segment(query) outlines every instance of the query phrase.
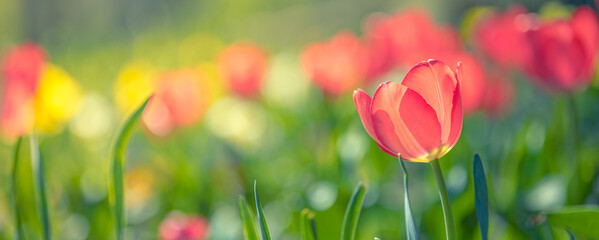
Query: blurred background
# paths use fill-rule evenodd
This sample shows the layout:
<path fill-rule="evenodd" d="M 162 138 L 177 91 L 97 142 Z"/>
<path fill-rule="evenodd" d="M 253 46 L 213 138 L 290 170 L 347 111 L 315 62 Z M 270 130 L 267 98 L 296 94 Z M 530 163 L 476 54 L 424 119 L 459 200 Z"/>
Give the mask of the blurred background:
<path fill-rule="evenodd" d="M 188 227 L 198 230 L 195 239 L 243 239 L 236 198 L 241 194 L 251 199 L 255 179 L 273 239 L 299 239 L 299 213 L 304 207 L 314 210 L 320 239 L 338 239 L 345 208 L 354 187 L 362 181 L 367 190 L 356 239 L 402 239 L 405 233 L 403 218 L 403 177 L 397 159 L 382 152 L 364 130 L 352 100 L 352 91 L 360 87 L 372 95 L 377 84 L 387 80 L 400 81 L 414 61 L 381 73 L 348 62 L 340 73 L 318 73 L 336 65 L 319 59 L 333 56 L 352 60 L 368 59 L 372 49 L 356 50 L 354 44 L 369 43 L 373 24 L 385 17 L 417 9 L 429 18 L 434 27 L 416 24 L 418 29 L 451 29 L 459 48 L 486 72 L 480 79 L 507 78 L 509 87 L 487 87 L 492 93 L 476 90 L 479 98 L 465 117 L 462 135 L 456 146 L 441 161 L 452 202 L 459 239 L 480 239 L 474 206 L 471 162 L 474 154 L 479 153 L 486 168 L 490 191 L 492 239 L 539 239 L 548 234 L 562 236 L 566 233 L 537 221 L 538 213 L 559 208 L 567 204 L 599 204 L 596 172 L 599 152 L 599 83 L 596 79 L 571 93 L 547 91 L 522 71 L 503 69 L 477 45 L 474 31 L 493 11 L 502 13 L 515 4 L 543 19 L 567 18 L 578 5 L 596 6 L 592 1 L 422 1 L 417 5 L 403 1 L 317 1 L 227 0 L 219 1 L 111 0 L 99 1 L 51 0 L 0 0 L 0 50 L 3 56 L 3 111 L 32 111 L 36 117 L 4 122 L 0 149 L 0 239 L 12 239 L 15 232 L 10 187 L 16 135 L 22 133 L 20 123 L 34 125 L 44 163 L 52 234 L 55 239 L 115 239 L 114 222 L 108 199 L 109 150 L 122 120 L 152 92 L 156 93 L 131 138 L 126 155 L 125 192 L 127 239 L 169 239 L 169 232 Z M 443 239 L 445 235 L 441 208 L 432 172 L 427 164 L 409 163 L 412 210 L 424 239 Z M 34 184 L 29 160 L 18 166 L 19 207 L 24 217 L 27 239 L 40 239 L 42 230 L 35 204 Z M 45 66 L 38 73 L 35 93 L 18 95 L 10 83 L 11 60 L 19 66 L 38 61 Z M 569 200 L 571 179 L 579 168 L 584 169 L 585 197 Z M 443 54 L 451 69 L 461 57 Z M 416 56 L 419 61 L 438 57 L 434 52 Z M 331 80 L 326 77 L 345 76 L 349 80 Z M 28 144 L 24 144 L 22 155 L 28 159 Z M 436 38 L 433 42 L 450 42 L 452 38 Z M 361 83 L 346 83 L 357 77 Z"/>

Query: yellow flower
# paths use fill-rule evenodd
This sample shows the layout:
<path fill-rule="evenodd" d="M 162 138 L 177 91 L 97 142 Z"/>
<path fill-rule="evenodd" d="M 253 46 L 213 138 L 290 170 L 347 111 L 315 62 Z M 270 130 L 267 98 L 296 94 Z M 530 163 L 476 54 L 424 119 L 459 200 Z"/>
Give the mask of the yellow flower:
<path fill-rule="evenodd" d="M 122 113 L 127 113 L 134 107 L 142 103 L 154 89 L 156 72 L 149 64 L 141 62 L 127 64 L 120 72 L 117 80 L 114 85 L 114 95 L 117 106 Z"/>
<path fill-rule="evenodd" d="M 42 76 L 35 98 L 35 125 L 38 130 L 44 132 L 56 132 L 62 129 L 64 123 L 74 115 L 78 109 L 81 98 L 81 89 L 77 82 L 63 69 L 52 64 L 46 64 Z"/>

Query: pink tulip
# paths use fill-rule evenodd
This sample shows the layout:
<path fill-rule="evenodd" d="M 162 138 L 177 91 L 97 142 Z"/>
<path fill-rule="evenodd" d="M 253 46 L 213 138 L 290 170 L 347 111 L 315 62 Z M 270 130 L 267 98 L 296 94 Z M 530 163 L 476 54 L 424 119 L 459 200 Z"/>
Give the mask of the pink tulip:
<path fill-rule="evenodd" d="M 159 227 L 159 234 L 161 240 L 202 240 L 207 238 L 209 230 L 209 226 L 208 222 L 204 217 L 200 216 L 187 216 L 182 213 L 173 212 L 168 215 L 162 222 Z"/>
<path fill-rule="evenodd" d="M 348 92 L 362 85 L 366 77 L 367 66 L 367 52 L 358 38 L 353 33 L 347 32 L 341 32 L 332 38 L 329 42 L 312 44 L 306 47 L 301 57 L 301 63 L 304 71 L 313 81 L 318 86 L 326 93 L 330 95 L 337 95 Z"/>
<path fill-rule="evenodd" d="M 255 97 L 259 92 L 265 77 L 267 65 L 267 60 L 266 55 L 260 47 L 249 43 L 237 43 L 226 48 L 221 54 L 218 61 L 221 72 L 229 87 L 233 92 L 243 97 L 250 98 Z"/>
<path fill-rule="evenodd" d="M 526 34 L 527 31 L 533 28 L 536 24 L 536 20 L 528 14 L 527 10 L 523 7 L 516 5 L 511 7 L 502 13 L 495 12 L 483 18 L 475 27 L 473 35 L 473 40 L 476 47 L 492 60 L 500 66 L 504 68 L 511 68 L 522 69 L 527 65 L 531 58 L 532 54 Z"/>

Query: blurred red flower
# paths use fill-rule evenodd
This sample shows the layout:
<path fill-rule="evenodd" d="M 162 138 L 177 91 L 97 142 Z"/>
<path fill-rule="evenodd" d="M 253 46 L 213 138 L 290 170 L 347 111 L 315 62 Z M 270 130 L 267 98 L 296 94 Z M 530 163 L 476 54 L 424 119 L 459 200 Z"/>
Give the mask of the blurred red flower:
<path fill-rule="evenodd" d="M 358 38 L 352 32 L 341 32 L 336 35 L 328 42 L 310 44 L 304 50 L 301 56 L 301 63 L 303 70 L 314 83 L 326 93 L 332 95 L 337 95 L 348 92 L 362 85 L 365 79 L 367 68 L 367 52 Z"/>
<path fill-rule="evenodd" d="M 528 32 L 528 38 L 530 42 L 533 53 L 533 59 L 530 63 L 527 70 L 540 85 L 550 90 L 562 92 L 571 92 L 577 89 L 587 87 L 591 81 L 591 77 L 595 70 L 597 52 L 599 45 L 599 25 L 596 13 L 589 7 L 583 6 L 576 9 L 569 20 L 558 20 L 542 23 L 538 28 Z"/>
<path fill-rule="evenodd" d="M 437 26 L 425 8 L 412 8 L 397 13 L 391 16 L 386 16 L 379 13 L 374 14 L 367 18 L 365 25 L 365 38 L 370 54 L 370 65 L 368 71 L 368 79 L 376 78 L 397 66 L 411 66 L 425 59 L 437 56 L 446 52 L 452 52 L 461 50 L 461 43 L 457 32 L 452 26 Z"/>
<path fill-rule="evenodd" d="M 500 117 L 506 113 L 509 109 L 513 101 L 514 95 L 514 87 L 512 81 L 503 75 L 497 72 L 490 73 L 486 84 L 486 88 L 483 101 L 483 108 L 488 117 L 495 118 Z"/>
<path fill-rule="evenodd" d="M 495 12 L 483 18 L 475 27 L 472 37 L 475 47 L 500 66 L 504 68 L 510 68 L 523 69 L 530 60 L 532 55 L 526 32 L 535 26 L 536 19 L 530 15 L 524 7 L 517 5 L 509 7 L 504 13 Z"/>
<path fill-rule="evenodd" d="M 159 234 L 161 240 L 202 240 L 207 238 L 209 231 L 209 223 L 204 217 L 191 215 L 189 216 L 179 212 L 172 212 L 162 221 L 159 227 Z"/>
<path fill-rule="evenodd" d="M 34 43 L 24 43 L 11 49 L 3 56 L 2 65 L 3 92 L 0 113 L 0 122 L 3 134 L 7 138 L 12 139 L 27 132 L 32 128 L 34 123 L 33 108 L 34 99 L 39 83 L 46 59 L 44 49 Z"/>
<path fill-rule="evenodd" d="M 449 151 L 457 142 L 461 133 L 463 117 L 460 92 L 461 70 L 461 63 L 457 68 L 455 73 L 443 62 L 432 59 L 426 62 L 422 62 L 413 67 L 407 74 L 401 84 L 393 82 L 385 82 L 378 87 L 372 98 L 366 93 L 360 89 L 354 91 L 354 102 L 363 124 L 366 130 L 383 151 L 395 157 L 402 156 L 403 160 L 418 162 L 428 162 L 441 157 Z"/>
<path fill-rule="evenodd" d="M 160 76 L 157 81 L 157 86 L 155 92 L 143 114 L 143 121 L 147 129 L 152 133 L 158 136 L 167 136 L 176 127 L 181 127 L 191 125 L 200 119 L 208 106 L 209 99 L 208 96 L 208 91 L 202 82 L 204 78 L 200 71 L 193 69 L 186 69 L 166 73 Z"/>
<path fill-rule="evenodd" d="M 221 54 L 218 61 L 221 72 L 228 85 L 230 90 L 242 97 L 251 98 L 258 94 L 266 73 L 267 67 L 267 59 L 266 55 L 260 47 L 250 43 L 237 43 L 227 47 Z"/>

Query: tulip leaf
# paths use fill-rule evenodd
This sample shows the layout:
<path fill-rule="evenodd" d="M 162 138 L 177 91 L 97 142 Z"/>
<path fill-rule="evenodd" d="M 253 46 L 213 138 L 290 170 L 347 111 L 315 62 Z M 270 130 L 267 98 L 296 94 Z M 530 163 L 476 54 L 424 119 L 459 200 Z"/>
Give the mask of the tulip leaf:
<path fill-rule="evenodd" d="M 259 199 L 257 191 L 257 184 L 255 180 L 254 185 L 254 194 L 256 206 L 256 209 L 261 230 L 262 240 L 271 240 L 267 224 Z"/>
<path fill-rule="evenodd" d="M 134 126 L 137 121 L 141 116 L 150 98 L 147 98 L 126 120 L 120 129 L 118 133 L 111 152 L 112 176 L 110 183 L 110 201 L 114 209 L 117 239 L 120 240 L 124 238 L 124 229 L 125 225 L 124 208 L 123 173 L 126 147 Z"/>
<path fill-rule="evenodd" d="M 488 192 L 486 178 L 483 166 L 480 158 L 478 154 L 475 154 L 473 162 L 473 172 L 475 191 L 475 204 L 478 221 L 481 232 L 482 238 L 484 240 L 488 239 L 488 225 L 489 219 L 488 212 L 489 214 L 488 197 Z"/>
<path fill-rule="evenodd" d="M 356 188 L 348 204 L 345 212 L 341 235 L 341 240 L 354 240 L 358 222 L 363 202 L 365 192 L 365 188 L 361 182 Z"/>
<path fill-rule="evenodd" d="M 238 201 L 240 216 L 242 221 L 243 227 L 243 232 L 245 239 L 246 240 L 259 240 L 256 230 L 255 226 L 254 217 L 250 209 L 244 196 L 239 196 Z"/>
<path fill-rule="evenodd" d="M 599 226 L 599 207 L 595 206 L 587 206 L 583 205 L 581 206 L 568 206 L 556 211 L 547 213 L 547 218 L 550 225 L 554 227 L 562 227 L 574 233 L 575 235 L 584 239 L 588 238 L 593 239 L 599 239 L 599 232 L 596 227 Z"/>
<path fill-rule="evenodd" d="M 22 142 L 22 138 L 23 137 L 19 136 L 16 142 L 13 162 L 12 175 L 12 180 L 11 193 L 12 197 L 11 201 L 14 212 L 16 230 L 16 234 L 15 239 L 19 239 L 24 238 L 23 220 L 17 203 L 19 199 L 17 191 L 18 187 L 17 188 L 18 182 L 18 167 L 20 159 L 20 153 Z"/>
<path fill-rule="evenodd" d="M 30 153 L 31 165 L 34 177 L 37 178 L 37 187 L 39 192 L 39 198 L 36 202 L 38 211 L 41 211 L 41 216 L 44 235 L 44 239 L 48 240 L 51 239 L 51 232 L 49 218 L 47 199 L 45 188 L 45 182 L 43 162 L 40 153 L 37 138 L 34 134 L 30 136 Z"/>
<path fill-rule="evenodd" d="M 404 175 L 404 210 L 406 233 L 408 240 L 420 240 L 419 236 L 413 216 L 411 209 L 411 206 L 409 198 L 408 181 L 408 173 L 406 168 L 400 156 L 399 158 L 399 162 L 403 171 Z"/>
<path fill-rule="evenodd" d="M 315 225 L 314 216 L 314 212 L 313 212 L 308 209 L 303 209 L 301 213 L 300 214 L 300 225 L 301 239 L 304 240 L 317 240 Z"/>

